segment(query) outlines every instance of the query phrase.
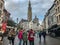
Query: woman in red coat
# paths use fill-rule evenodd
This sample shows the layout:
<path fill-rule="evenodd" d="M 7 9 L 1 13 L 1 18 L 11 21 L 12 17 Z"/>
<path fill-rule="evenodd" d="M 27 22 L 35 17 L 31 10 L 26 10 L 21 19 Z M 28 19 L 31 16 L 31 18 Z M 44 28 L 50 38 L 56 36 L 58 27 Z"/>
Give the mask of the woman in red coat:
<path fill-rule="evenodd" d="M 28 38 L 30 45 L 34 45 L 34 32 L 31 28 L 29 32 Z"/>

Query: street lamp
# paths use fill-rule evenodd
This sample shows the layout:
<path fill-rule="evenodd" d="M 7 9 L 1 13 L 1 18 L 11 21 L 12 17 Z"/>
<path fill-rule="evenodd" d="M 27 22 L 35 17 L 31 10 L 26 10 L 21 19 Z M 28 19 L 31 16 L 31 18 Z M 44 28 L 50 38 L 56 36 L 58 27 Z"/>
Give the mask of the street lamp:
<path fill-rule="evenodd" d="M 17 25 L 18 23 L 18 17 L 17 19 Z"/>
<path fill-rule="evenodd" d="M 17 21 L 17 30 L 18 28 L 18 18 L 16 19 Z"/>

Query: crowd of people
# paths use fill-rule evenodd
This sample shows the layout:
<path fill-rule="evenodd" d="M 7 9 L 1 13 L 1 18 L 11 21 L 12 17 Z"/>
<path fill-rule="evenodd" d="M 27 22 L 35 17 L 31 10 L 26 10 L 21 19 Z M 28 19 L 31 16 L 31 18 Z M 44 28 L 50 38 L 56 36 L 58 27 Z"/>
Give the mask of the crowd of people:
<path fill-rule="evenodd" d="M 23 45 L 27 44 L 26 45 L 27 45 L 28 41 L 29 41 L 30 45 L 34 45 L 34 35 L 35 37 L 34 32 L 31 28 L 29 32 L 26 31 L 21 28 L 21 29 L 18 34 L 19 41 L 20 39 L 19 45 L 21 45 L 21 44 L 23 40 Z"/>
<path fill-rule="evenodd" d="M 18 32 L 19 45 L 21 45 L 22 44 L 22 40 L 23 41 L 23 45 L 28 45 L 28 41 L 29 43 L 29 45 L 34 45 L 34 38 L 36 33 L 35 33 L 33 29 L 31 29 L 28 31 L 24 30 L 26 29 L 21 28 Z M 9 31 L 8 38 L 10 45 L 12 42 L 12 45 L 14 45 L 15 36 L 17 35 L 14 29 L 12 29 Z M 44 30 L 42 31 L 38 31 L 40 32 L 36 35 L 39 35 L 40 42 L 41 40 L 41 36 L 43 36 L 45 42 L 46 32 Z"/>

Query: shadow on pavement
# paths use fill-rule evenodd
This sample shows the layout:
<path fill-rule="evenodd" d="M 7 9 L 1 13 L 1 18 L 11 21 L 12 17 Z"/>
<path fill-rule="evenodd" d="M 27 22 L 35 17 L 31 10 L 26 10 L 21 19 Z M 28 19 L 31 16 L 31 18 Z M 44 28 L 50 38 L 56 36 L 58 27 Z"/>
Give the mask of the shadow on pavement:
<path fill-rule="evenodd" d="M 60 37 L 58 37 L 48 36 L 59 40 L 60 40 Z"/>
<path fill-rule="evenodd" d="M 40 40 L 39 45 L 47 45 L 46 42 L 46 41 L 41 42 Z"/>

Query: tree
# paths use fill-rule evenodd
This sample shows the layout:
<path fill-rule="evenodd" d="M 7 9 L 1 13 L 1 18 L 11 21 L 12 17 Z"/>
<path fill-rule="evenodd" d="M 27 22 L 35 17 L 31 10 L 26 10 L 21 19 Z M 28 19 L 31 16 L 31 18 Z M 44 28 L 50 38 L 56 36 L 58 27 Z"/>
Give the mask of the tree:
<path fill-rule="evenodd" d="M 24 28 L 18 24 L 17 27 L 18 30 L 22 28 Z"/>
<path fill-rule="evenodd" d="M 9 26 L 15 27 L 16 25 L 16 23 L 12 20 L 8 20 L 7 23 L 8 27 Z"/>

